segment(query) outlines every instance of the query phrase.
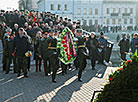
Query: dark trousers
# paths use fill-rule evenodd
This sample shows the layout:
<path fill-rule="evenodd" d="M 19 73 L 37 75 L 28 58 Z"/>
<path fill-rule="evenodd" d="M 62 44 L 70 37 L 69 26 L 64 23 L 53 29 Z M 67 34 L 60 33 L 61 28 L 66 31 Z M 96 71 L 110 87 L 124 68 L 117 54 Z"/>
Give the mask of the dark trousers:
<path fill-rule="evenodd" d="M 27 67 L 28 71 L 30 71 L 30 67 L 31 59 L 30 57 L 27 57 Z"/>
<path fill-rule="evenodd" d="M 23 71 L 24 75 L 27 75 L 27 61 L 26 57 L 22 57 L 18 56 L 16 58 L 17 65 L 18 75 L 22 74 L 21 73 L 21 69 Z"/>
<path fill-rule="evenodd" d="M 50 60 L 46 59 L 48 60 L 44 60 L 44 69 L 45 75 L 49 75 L 47 74 L 51 72 L 50 67 L 50 62 L 48 66 L 48 61 Z"/>
<path fill-rule="evenodd" d="M 92 59 L 91 60 L 91 64 L 92 68 L 94 68 L 96 63 L 96 60 Z"/>
<path fill-rule="evenodd" d="M 100 54 L 99 63 L 101 63 L 101 65 L 104 61 L 105 57 L 105 51 L 104 50 L 100 53 L 98 54 Z"/>
<path fill-rule="evenodd" d="M 14 73 L 18 72 L 17 71 L 16 66 L 16 58 L 14 57 L 6 57 L 3 65 L 4 65 L 6 72 L 7 73 L 9 73 L 10 69 L 10 66 L 13 60 L 14 68 Z"/>
<path fill-rule="evenodd" d="M 55 80 L 57 71 L 59 67 L 59 61 L 57 55 L 54 54 L 50 56 L 49 59 L 50 66 L 52 73 L 52 81 L 54 81 Z"/>
<path fill-rule="evenodd" d="M 82 63 L 79 64 L 79 68 L 78 79 L 79 81 L 81 79 L 82 73 L 86 67 L 87 61 L 86 63 L 86 59 L 85 58 L 82 62 Z"/>
<path fill-rule="evenodd" d="M 41 68 L 42 60 L 41 59 L 37 59 L 35 65 L 36 63 L 36 72 L 38 72 L 38 67 L 39 65 L 39 70 L 41 73 Z"/>
<path fill-rule="evenodd" d="M 63 75 L 67 73 L 67 66 L 69 65 L 66 65 L 62 62 L 61 62 L 62 74 Z"/>
<path fill-rule="evenodd" d="M 126 54 L 125 53 L 121 53 L 121 59 L 126 61 Z"/>
<path fill-rule="evenodd" d="M 6 69 L 7 65 L 7 58 L 3 56 L 3 71 L 6 71 L 7 67 Z"/>

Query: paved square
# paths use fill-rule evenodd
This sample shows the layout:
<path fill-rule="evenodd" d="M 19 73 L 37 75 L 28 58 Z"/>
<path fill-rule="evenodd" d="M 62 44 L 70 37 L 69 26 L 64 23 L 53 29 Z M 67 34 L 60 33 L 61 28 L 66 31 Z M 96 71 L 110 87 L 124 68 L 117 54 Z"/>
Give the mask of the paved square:
<path fill-rule="evenodd" d="M 35 67 L 32 66 L 28 78 L 20 77 L 18 78 L 16 77 L 17 75 L 10 72 L 11 73 L 7 75 L 2 72 L 2 68 L 0 68 L 0 102 L 90 102 L 91 99 L 93 94 L 94 90 L 100 90 L 102 86 L 106 81 L 106 79 L 108 75 L 108 73 L 112 73 L 110 72 L 116 68 L 108 67 L 106 68 L 105 66 L 101 65 L 96 65 L 96 70 L 94 71 L 90 68 L 90 64 L 88 64 L 87 67 L 84 72 L 82 77 L 83 81 L 84 82 L 78 82 L 77 79 L 77 75 L 78 71 L 74 69 L 70 69 L 66 75 L 62 76 L 60 72 L 61 72 L 60 69 L 56 78 L 58 83 L 52 83 L 51 80 L 51 76 L 46 77 L 45 75 L 44 77 L 44 72 L 35 72 Z"/>

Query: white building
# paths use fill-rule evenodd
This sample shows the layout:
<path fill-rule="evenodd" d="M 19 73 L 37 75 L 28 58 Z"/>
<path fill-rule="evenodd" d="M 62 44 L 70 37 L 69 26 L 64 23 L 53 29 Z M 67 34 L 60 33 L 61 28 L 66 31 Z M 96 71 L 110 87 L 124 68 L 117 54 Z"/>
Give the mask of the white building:
<path fill-rule="evenodd" d="M 37 6 L 37 2 L 40 0 L 19 0 L 18 4 L 19 2 L 19 8 L 20 10 L 25 9 L 32 10 L 37 10 L 38 9 Z M 25 7 L 26 8 L 24 8 L 24 7 Z"/>
<path fill-rule="evenodd" d="M 86 25 L 93 24 L 102 24 L 102 0 L 99 1 L 95 0 L 39 0 L 38 5 L 38 11 L 43 11 L 50 12 L 61 15 L 61 16 L 65 16 L 72 19 L 74 21 L 78 20 L 82 23 L 80 24 L 88 24 Z"/>
<path fill-rule="evenodd" d="M 132 0 L 104 0 L 103 5 L 103 24 L 109 26 L 124 26 L 122 27 L 130 26 L 134 26 L 136 25 L 137 11 L 137 5 L 136 1 Z"/>
<path fill-rule="evenodd" d="M 82 23 L 80 24 L 89 25 L 94 25 L 94 24 L 98 25 L 117 26 L 134 26 L 137 24 L 138 26 L 138 13 L 137 1 L 135 0 L 39 0 L 37 4 L 38 4 L 38 11 L 52 12 L 53 13 L 63 16 L 65 16 L 72 19 L 72 21 L 76 21 L 78 20 Z"/>
<path fill-rule="evenodd" d="M 65 17 L 65 16 L 69 18 L 73 19 L 73 0 L 39 0 L 38 3 L 38 11 L 49 12 L 60 15 L 61 16 Z"/>

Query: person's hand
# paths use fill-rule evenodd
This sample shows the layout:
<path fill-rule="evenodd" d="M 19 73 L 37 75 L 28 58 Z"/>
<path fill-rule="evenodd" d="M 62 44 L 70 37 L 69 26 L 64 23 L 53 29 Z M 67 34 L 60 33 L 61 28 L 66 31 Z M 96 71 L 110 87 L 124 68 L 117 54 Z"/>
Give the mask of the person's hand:
<path fill-rule="evenodd" d="M 104 46 L 101 46 L 101 48 L 104 48 Z"/>

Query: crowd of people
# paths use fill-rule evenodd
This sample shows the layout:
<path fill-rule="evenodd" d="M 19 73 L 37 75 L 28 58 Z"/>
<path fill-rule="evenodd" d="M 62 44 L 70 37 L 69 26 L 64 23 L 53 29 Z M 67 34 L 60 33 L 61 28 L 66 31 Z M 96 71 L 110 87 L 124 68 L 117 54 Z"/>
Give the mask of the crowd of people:
<path fill-rule="evenodd" d="M 30 12 L 26 10 L 24 12 L 23 10 L 19 11 L 15 10 L 17 11 L 6 11 L 8 12 L 2 11 L 0 13 L 0 39 L 2 40 L 3 48 L 3 71 L 5 71 L 7 75 L 8 74 L 10 70 L 10 66 L 13 61 L 14 69 L 14 73 L 18 73 L 18 78 L 21 74 L 22 71 L 24 73 L 24 77 L 28 77 L 28 73 L 30 70 L 30 65 L 32 53 L 35 61 L 36 72 L 40 71 L 41 73 L 41 68 L 42 62 L 45 64 L 43 64 L 45 76 L 52 75 L 52 82 L 56 83 L 56 74 L 58 69 L 62 67 L 62 75 L 66 74 L 67 73 L 67 69 L 71 67 L 71 64 L 66 65 L 59 60 L 58 58 L 59 50 L 57 49 L 57 45 L 58 39 L 64 28 L 67 27 L 72 31 L 76 39 L 77 45 L 78 47 L 77 56 L 74 62 L 74 64 L 75 68 L 79 70 L 78 73 L 78 81 L 82 82 L 81 78 L 82 74 L 87 64 L 87 59 L 90 59 L 91 61 L 92 70 L 95 70 L 96 61 L 97 59 L 99 64 L 104 64 L 105 54 L 107 47 L 107 45 L 108 41 L 104 38 L 104 34 L 102 31 L 99 39 L 97 39 L 95 32 L 90 32 L 92 33 L 88 36 L 84 36 L 82 30 L 78 30 L 76 29 L 81 29 L 80 21 L 72 22 L 71 19 L 61 17 L 58 15 L 53 14 L 49 12 L 44 12 L 42 13 L 34 11 L 30 11 Z M 126 52 L 130 52 L 129 51 L 130 40 L 126 39 L 126 35 L 124 34 L 123 33 L 123 38 L 119 43 L 121 55 L 122 60 L 126 60 Z M 133 53 L 138 47 L 138 41 L 137 34 L 134 34 L 134 38 L 131 42 L 131 47 Z"/>

